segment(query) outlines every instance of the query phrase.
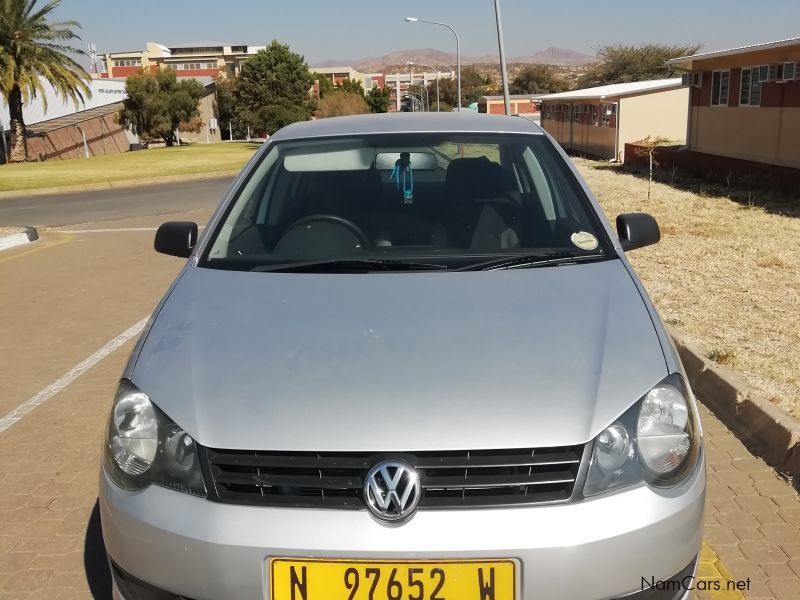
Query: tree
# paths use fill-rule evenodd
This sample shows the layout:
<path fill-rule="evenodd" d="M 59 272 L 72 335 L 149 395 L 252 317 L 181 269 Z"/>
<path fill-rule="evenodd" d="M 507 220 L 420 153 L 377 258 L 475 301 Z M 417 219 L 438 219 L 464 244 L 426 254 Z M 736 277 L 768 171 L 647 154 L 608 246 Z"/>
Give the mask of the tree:
<path fill-rule="evenodd" d="M 387 87 L 382 88 L 375 86 L 367 93 L 365 98 L 370 113 L 385 113 L 389 111 L 391 97 L 389 88 Z"/>
<path fill-rule="evenodd" d="M 491 85 L 491 81 L 486 77 L 482 76 L 478 70 L 470 65 L 462 69 L 462 102 L 464 106 L 477 101 L 480 97 L 486 93 L 486 89 Z M 441 78 L 439 84 L 440 101 L 451 106 L 457 106 L 457 80 L 454 78 Z M 436 98 L 436 83 L 434 82 L 428 85 L 428 91 L 432 98 Z"/>
<path fill-rule="evenodd" d="M 128 96 L 123 102 L 123 107 L 120 112 L 120 122 L 133 128 L 137 134 L 154 137 L 161 137 L 169 147 L 176 143 L 176 130 L 192 131 L 196 126 L 195 118 L 199 116 L 198 104 L 205 92 L 204 87 L 194 79 L 178 81 L 174 69 L 163 69 L 155 73 L 141 71 L 136 75 L 129 77 L 126 82 L 126 92 Z"/>
<path fill-rule="evenodd" d="M 322 118 L 362 114 L 370 112 L 367 104 L 362 95 L 337 90 L 337 91 L 327 95 L 320 100 L 317 115 Z"/>
<path fill-rule="evenodd" d="M 703 46 L 699 44 L 691 45 L 676 45 L 654 44 L 650 43 L 636 46 L 626 45 L 611 45 L 601 48 L 598 54 L 599 61 L 577 80 L 578 88 L 673 77 L 678 69 L 665 63 L 670 59 L 694 54 Z"/>
<path fill-rule="evenodd" d="M 452 106 L 443 101 L 439 103 L 437 111 L 437 103 L 434 101 L 431 105 L 430 111 L 435 112 L 451 112 L 454 110 Z"/>
<path fill-rule="evenodd" d="M 320 99 L 326 95 L 335 91 L 336 91 L 336 87 L 333 83 L 331 79 L 324 75 L 317 79 L 319 86 L 319 95 Z"/>
<path fill-rule="evenodd" d="M 241 115 L 244 122 L 258 131 L 271 134 L 280 128 L 291 123 L 309 119 L 314 108 L 314 102 L 309 93 L 314 80 L 303 57 L 290 51 L 289 47 L 274 40 L 267 48 L 260 50 L 242 66 L 241 74 L 234 93 L 234 101 L 237 113 Z"/>
<path fill-rule="evenodd" d="M 47 80 L 58 94 L 73 101 L 76 107 L 87 97 L 92 96 L 87 82 L 91 76 L 68 54 L 81 55 L 86 53 L 67 44 L 72 40 L 80 39 L 73 30 L 81 27 L 76 20 L 47 22 L 47 16 L 59 6 L 61 0 L 49 0 L 44 6 L 36 7 L 38 0 L 3 0 L 0 4 L 0 92 L 6 97 L 9 109 L 11 136 L 10 162 L 24 162 L 27 158 L 26 128 L 23 115 L 23 105 L 33 97 L 39 95 L 47 109 L 45 90 L 40 76 Z"/>
<path fill-rule="evenodd" d="M 561 79 L 553 67 L 549 65 L 543 65 L 535 64 L 524 67 L 511 83 L 510 88 L 510 94 L 540 94 L 561 92 L 567 90 L 568 86 L 565 81 Z"/>
<path fill-rule="evenodd" d="M 344 80 L 336 86 L 336 90 L 346 92 L 344 93 L 358 94 L 364 97 L 365 91 L 364 93 L 363 85 L 361 81 L 355 80 L 349 78 Z"/>
<path fill-rule="evenodd" d="M 234 138 L 243 138 L 247 128 L 242 126 L 235 109 L 234 98 L 234 93 L 237 80 L 233 78 L 227 77 L 221 73 L 216 79 L 216 91 L 214 105 L 214 114 L 217 119 L 222 139 L 229 139 L 231 131 L 233 134 Z"/>
<path fill-rule="evenodd" d="M 647 193 L 647 201 L 649 202 L 651 195 L 651 186 L 653 179 L 653 175 L 654 165 L 658 165 L 654 158 L 654 154 L 657 148 L 669 145 L 674 142 L 668 138 L 661 136 L 653 136 L 649 135 L 636 145 L 640 146 L 637 153 L 642 156 L 648 156 L 649 160 L 649 175 Z"/>

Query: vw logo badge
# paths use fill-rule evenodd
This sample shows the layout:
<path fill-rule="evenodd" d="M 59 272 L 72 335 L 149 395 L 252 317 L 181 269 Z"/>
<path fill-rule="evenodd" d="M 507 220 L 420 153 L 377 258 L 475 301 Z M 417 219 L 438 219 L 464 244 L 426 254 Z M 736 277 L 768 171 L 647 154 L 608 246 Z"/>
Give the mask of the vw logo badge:
<path fill-rule="evenodd" d="M 413 468 L 403 462 L 395 461 L 383 461 L 373 466 L 367 474 L 364 484 L 364 496 L 368 509 L 378 518 L 388 521 L 399 521 L 410 517 L 415 511 L 420 500 L 421 492 L 421 487 L 418 474 Z"/>

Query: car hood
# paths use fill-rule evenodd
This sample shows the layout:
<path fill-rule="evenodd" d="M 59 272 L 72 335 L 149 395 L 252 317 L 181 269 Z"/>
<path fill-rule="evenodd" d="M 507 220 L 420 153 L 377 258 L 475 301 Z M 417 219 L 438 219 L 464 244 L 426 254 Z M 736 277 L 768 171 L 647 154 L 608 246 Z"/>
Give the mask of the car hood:
<path fill-rule="evenodd" d="M 233 449 L 313 451 L 382 451 L 513 448 L 578 444 L 590 440 L 666 375 L 666 363 L 649 313 L 621 259 L 597 263 L 482 272 L 338 274 L 253 273 L 194 268 L 186 269 L 152 325 L 135 364 L 132 379 L 171 418 L 204 446 Z"/>

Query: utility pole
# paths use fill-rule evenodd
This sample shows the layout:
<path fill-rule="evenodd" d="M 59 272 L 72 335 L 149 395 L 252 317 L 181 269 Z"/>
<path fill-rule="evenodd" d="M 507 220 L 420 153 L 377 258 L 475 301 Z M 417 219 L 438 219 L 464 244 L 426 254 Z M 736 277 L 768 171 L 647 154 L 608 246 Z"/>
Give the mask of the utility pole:
<path fill-rule="evenodd" d="M 502 81 L 505 110 L 506 116 L 511 114 L 510 100 L 508 82 L 508 77 L 504 46 L 504 39 L 501 19 L 500 0 L 494 0 L 494 5 L 495 9 L 497 29 L 499 52 L 500 57 L 501 77 Z"/>

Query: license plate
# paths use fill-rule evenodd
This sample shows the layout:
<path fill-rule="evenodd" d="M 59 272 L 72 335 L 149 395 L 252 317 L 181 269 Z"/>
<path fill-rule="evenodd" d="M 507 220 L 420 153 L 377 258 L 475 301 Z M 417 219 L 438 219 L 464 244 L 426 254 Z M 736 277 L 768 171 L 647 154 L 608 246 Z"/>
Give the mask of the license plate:
<path fill-rule="evenodd" d="M 512 560 L 414 561 L 325 560 L 274 558 L 270 560 L 270 600 L 516 600 L 516 563 Z"/>

